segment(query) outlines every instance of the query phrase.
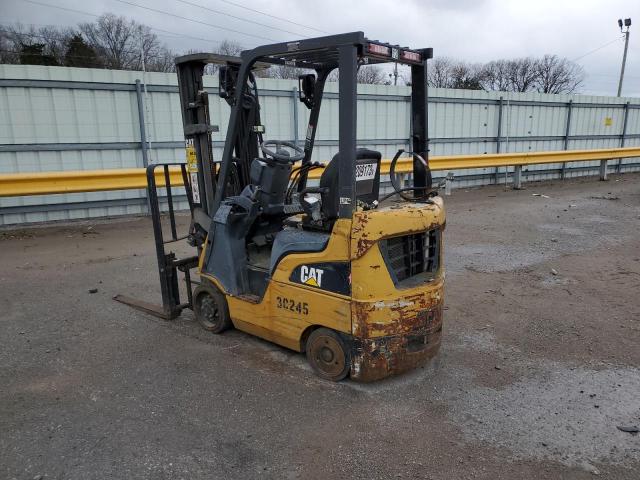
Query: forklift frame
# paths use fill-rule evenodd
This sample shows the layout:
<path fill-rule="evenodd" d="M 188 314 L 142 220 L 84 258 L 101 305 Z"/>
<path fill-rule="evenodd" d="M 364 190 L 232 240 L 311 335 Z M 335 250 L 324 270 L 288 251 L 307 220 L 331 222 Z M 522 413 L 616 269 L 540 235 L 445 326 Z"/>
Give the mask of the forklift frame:
<path fill-rule="evenodd" d="M 339 72 L 339 146 L 340 160 L 338 171 L 339 199 L 338 218 L 352 218 L 356 205 L 355 181 L 357 116 L 357 71 L 361 65 L 396 62 L 411 66 L 411 113 L 414 192 L 418 193 L 431 186 L 431 177 L 428 166 L 427 60 L 434 56 L 431 48 L 414 50 L 365 38 L 363 31 L 261 46 L 242 52 L 240 57 L 227 56 L 208 53 L 188 55 L 176 58 L 176 63 L 187 159 L 187 163 L 150 165 L 147 170 L 149 203 L 153 225 L 162 297 L 162 308 L 119 294 L 115 299 L 151 314 L 167 319 L 175 319 L 184 308 L 193 309 L 192 284 L 199 284 L 191 278 L 190 269 L 196 268 L 205 243 L 213 241 L 208 237 L 218 207 L 228 195 L 229 185 L 235 181 L 244 187 L 240 178 L 233 179 L 232 165 L 236 161 L 244 162 L 245 172 L 251 161 L 259 156 L 257 141 L 263 139 L 254 131 L 246 130 L 240 135 L 241 126 L 249 121 L 247 110 L 243 108 L 243 98 L 254 71 L 266 68 L 272 64 L 306 68 L 316 72 L 314 91 L 305 143 L 302 166 L 308 166 L 311 161 L 325 84 L 331 72 L 337 68 Z M 237 75 L 232 98 L 226 98 L 231 110 L 222 158 L 218 166 L 213 161 L 212 133 L 218 131 L 218 127 L 211 125 L 208 94 L 203 82 L 205 68 L 210 63 L 233 69 Z M 180 165 L 191 217 L 188 235 L 178 238 L 169 172 L 169 165 Z M 154 171 L 162 166 L 164 172 L 170 232 L 169 241 L 164 239 L 161 211 Z M 164 250 L 167 244 L 186 239 L 197 251 L 197 255 L 178 260 L 174 253 Z M 187 302 L 181 302 L 177 271 L 183 271 L 187 288 Z M 306 187 L 308 170 L 303 168 L 297 190 L 301 192 Z M 259 110 L 251 120 L 259 124 Z M 417 156 L 427 161 L 426 167 Z M 234 160 L 234 151 L 240 157 Z"/>

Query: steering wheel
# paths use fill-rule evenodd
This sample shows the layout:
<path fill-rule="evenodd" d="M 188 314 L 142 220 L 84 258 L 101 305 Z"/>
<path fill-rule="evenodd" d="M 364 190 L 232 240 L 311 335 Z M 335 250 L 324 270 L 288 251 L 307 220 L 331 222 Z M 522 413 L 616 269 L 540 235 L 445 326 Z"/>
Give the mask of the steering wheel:
<path fill-rule="evenodd" d="M 264 154 L 279 162 L 292 163 L 303 160 L 305 156 L 304 149 L 292 142 L 273 140 L 263 141 L 261 145 L 261 149 Z M 277 153 L 277 151 L 283 147 L 287 147 L 297 153 L 290 156 Z M 276 146 L 276 152 L 268 148 L 268 146 Z"/>
<path fill-rule="evenodd" d="M 394 192 L 384 197 L 379 201 L 381 201 L 395 194 L 397 194 L 403 199 L 410 202 L 421 201 L 429 201 L 429 198 L 435 193 L 432 189 L 432 182 L 431 171 L 426 160 L 419 154 L 414 152 L 405 152 L 420 162 L 425 168 L 427 177 L 426 181 L 427 185 L 423 187 L 402 187 L 400 186 L 396 176 L 396 168 L 397 162 L 402 154 L 405 153 L 404 149 L 400 149 L 392 159 L 389 169 L 389 176 Z M 414 191 L 412 195 L 407 194 L 408 191 Z M 422 191 L 422 193 L 416 193 L 416 190 Z"/>

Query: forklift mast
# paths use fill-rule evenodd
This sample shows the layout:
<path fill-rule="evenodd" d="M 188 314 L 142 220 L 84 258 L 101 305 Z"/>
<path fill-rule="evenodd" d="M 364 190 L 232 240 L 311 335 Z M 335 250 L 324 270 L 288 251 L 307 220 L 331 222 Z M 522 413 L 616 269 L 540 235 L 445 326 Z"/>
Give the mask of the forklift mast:
<path fill-rule="evenodd" d="M 208 94 L 204 87 L 203 82 L 204 69 L 213 59 L 209 54 L 193 54 L 176 60 L 177 75 L 187 159 L 187 167 L 190 174 L 194 206 L 201 209 L 207 216 L 212 211 L 213 199 L 215 192 L 213 155 L 212 132 L 219 130 L 210 124 L 210 118 Z"/>
<path fill-rule="evenodd" d="M 225 196 L 237 194 L 250 182 L 249 173 L 251 162 L 258 157 L 263 128 L 260 123 L 260 107 L 255 79 L 251 72 L 248 80 L 240 90 L 239 100 L 235 95 L 236 80 L 241 61 L 239 57 L 206 53 L 182 56 L 176 59 L 176 66 L 185 141 L 186 158 L 194 204 L 194 221 L 192 227 L 192 242 L 200 247 L 215 211 L 214 200 L 218 187 Z M 216 164 L 213 155 L 212 133 L 220 131 L 217 125 L 211 125 L 208 93 L 203 84 L 205 69 L 209 64 L 217 65 L 220 72 L 219 95 L 232 107 L 239 101 L 238 105 L 240 124 L 231 141 L 232 149 L 235 154 L 231 160 L 227 178 L 223 185 L 217 186 Z"/>

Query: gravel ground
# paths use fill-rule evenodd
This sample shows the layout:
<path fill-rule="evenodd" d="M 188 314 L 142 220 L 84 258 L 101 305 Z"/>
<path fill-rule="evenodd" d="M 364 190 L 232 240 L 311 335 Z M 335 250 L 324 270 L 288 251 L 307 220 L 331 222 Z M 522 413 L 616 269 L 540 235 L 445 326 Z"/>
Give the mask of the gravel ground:
<path fill-rule="evenodd" d="M 635 480 L 640 478 L 640 437 L 617 429 L 640 424 L 640 174 L 626 174 L 602 183 L 591 179 L 529 184 L 524 191 L 493 187 L 455 192 L 447 199 L 446 261 L 447 277 L 444 344 L 436 360 L 421 370 L 373 384 L 329 383 L 314 377 L 302 356 L 234 330 L 218 337 L 199 329 L 189 311 L 174 322 L 164 322 L 112 301 L 118 292 L 157 302 L 159 296 L 151 227 L 145 217 L 0 231 L 0 337 L 0 479 L 217 478 L 331 479 L 336 478 L 576 479 L 597 477 Z"/>

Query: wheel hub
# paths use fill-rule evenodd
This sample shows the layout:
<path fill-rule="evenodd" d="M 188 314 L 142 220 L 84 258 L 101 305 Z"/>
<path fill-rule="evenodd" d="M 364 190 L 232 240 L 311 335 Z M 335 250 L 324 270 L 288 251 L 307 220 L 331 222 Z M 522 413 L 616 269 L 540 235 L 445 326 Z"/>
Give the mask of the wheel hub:
<path fill-rule="evenodd" d="M 337 375 L 345 368 L 345 355 L 340 344 L 335 339 L 328 336 L 323 336 L 316 339 L 311 346 L 311 357 L 318 369 L 330 375 Z"/>
<path fill-rule="evenodd" d="M 325 347 L 322 347 L 320 353 L 320 358 L 325 362 L 330 362 L 333 360 L 334 356 L 333 352 L 329 348 Z"/>

